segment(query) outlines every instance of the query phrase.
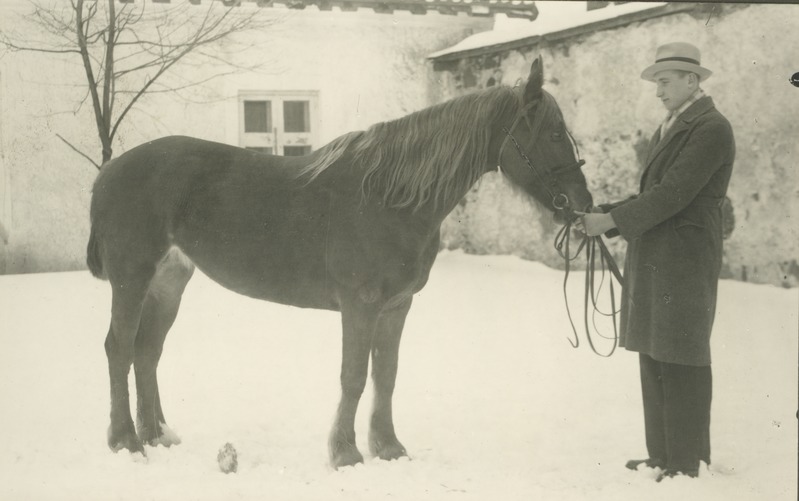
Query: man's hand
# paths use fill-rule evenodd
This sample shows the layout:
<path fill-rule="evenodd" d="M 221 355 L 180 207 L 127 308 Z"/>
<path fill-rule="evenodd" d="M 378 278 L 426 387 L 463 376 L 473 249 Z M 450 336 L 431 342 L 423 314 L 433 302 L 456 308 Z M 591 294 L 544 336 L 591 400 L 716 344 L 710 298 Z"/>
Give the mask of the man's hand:
<path fill-rule="evenodd" d="M 609 213 L 587 213 L 576 211 L 574 212 L 579 216 L 574 225 L 577 230 L 591 237 L 600 235 L 616 227 L 616 225 L 612 217 Z"/>

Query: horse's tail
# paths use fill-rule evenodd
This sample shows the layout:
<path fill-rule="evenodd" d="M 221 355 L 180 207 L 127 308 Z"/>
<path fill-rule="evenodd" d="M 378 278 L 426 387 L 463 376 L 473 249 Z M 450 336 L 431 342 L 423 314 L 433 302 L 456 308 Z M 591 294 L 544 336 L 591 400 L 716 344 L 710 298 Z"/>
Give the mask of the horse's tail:
<path fill-rule="evenodd" d="M 100 255 L 100 251 L 96 236 L 94 225 L 92 225 L 89 241 L 87 247 L 87 264 L 90 271 L 94 277 L 102 279 L 106 278 L 103 268 L 102 259 Z"/>

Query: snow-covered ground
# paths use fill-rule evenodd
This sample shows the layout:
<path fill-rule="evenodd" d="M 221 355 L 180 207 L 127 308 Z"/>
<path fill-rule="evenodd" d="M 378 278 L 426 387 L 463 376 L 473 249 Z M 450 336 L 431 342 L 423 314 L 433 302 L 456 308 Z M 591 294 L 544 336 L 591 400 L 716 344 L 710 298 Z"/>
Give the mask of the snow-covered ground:
<path fill-rule="evenodd" d="M 340 354 L 339 317 L 334 313 L 302 310 L 253 300 L 228 292 L 198 273 L 189 285 L 177 323 L 168 337 L 158 377 L 167 420 L 184 443 L 171 448 L 147 448 L 147 458 L 108 451 L 105 442 L 109 403 L 104 340 L 109 318 L 110 287 L 83 272 L 0 277 L 0 500 L 369 500 L 374 499 L 415 500 L 795 500 L 797 496 L 797 291 L 722 280 L 714 339 L 713 464 L 695 480 L 680 478 L 654 483 L 652 471 L 630 472 L 623 467 L 627 459 L 645 457 L 636 355 L 621 350 L 608 359 L 595 356 L 585 344 L 573 350 L 561 294 L 562 272 L 511 257 L 478 257 L 446 252 L 440 256 L 427 287 L 417 297 L 404 333 L 394 410 L 397 432 L 413 459 L 387 462 L 367 457 L 365 464 L 335 472 L 327 467 L 326 439 L 337 401 Z M 239 473 L 221 474 L 215 455 L 229 441 L 239 452 Z M 367 413 L 372 395 L 366 391 L 356 425 L 359 447 L 366 454 Z M 580 286 L 579 272 L 571 283 Z"/>

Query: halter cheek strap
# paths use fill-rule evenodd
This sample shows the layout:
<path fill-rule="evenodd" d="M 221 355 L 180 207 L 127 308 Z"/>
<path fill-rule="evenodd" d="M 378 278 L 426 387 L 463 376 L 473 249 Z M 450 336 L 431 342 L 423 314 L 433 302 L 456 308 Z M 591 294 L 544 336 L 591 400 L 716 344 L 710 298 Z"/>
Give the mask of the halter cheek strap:
<path fill-rule="evenodd" d="M 537 103 L 537 101 L 532 101 L 520 109 L 515 119 L 510 128 L 504 127 L 502 130 L 507 134 L 500 147 L 498 161 L 497 163 L 501 165 L 502 154 L 509 139 L 513 137 L 511 133 L 518 125 L 523 118 L 527 121 L 527 114 Z M 528 127 L 532 132 L 532 127 L 528 122 Z"/>
<path fill-rule="evenodd" d="M 501 164 L 501 160 L 504 149 L 509 139 L 512 142 L 521 158 L 525 161 L 532 172 L 543 181 L 546 189 L 552 200 L 552 206 L 557 210 L 569 210 L 570 201 L 565 193 L 559 189 L 557 180 L 551 171 L 543 171 L 535 167 L 530 159 L 513 135 L 512 132 L 518 125 L 521 120 L 524 118 L 531 132 L 533 129 L 527 117 L 527 112 L 538 103 L 534 101 L 524 106 L 519 112 L 510 128 L 503 127 L 503 131 L 506 135 L 501 145 L 499 152 L 498 164 Z M 576 163 L 559 170 L 570 170 L 574 168 L 579 168 L 586 162 L 580 158 Z"/>

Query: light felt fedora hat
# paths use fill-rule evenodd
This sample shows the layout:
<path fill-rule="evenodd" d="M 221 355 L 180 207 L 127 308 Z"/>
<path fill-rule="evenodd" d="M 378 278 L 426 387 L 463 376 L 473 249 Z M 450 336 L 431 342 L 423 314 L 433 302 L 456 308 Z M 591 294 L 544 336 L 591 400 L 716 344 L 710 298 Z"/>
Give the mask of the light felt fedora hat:
<path fill-rule="evenodd" d="M 698 74 L 701 82 L 712 75 L 712 71 L 701 66 L 701 58 L 699 49 L 691 44 L 683 42 L 675 42 L 660 46 L 656 52 L 656 60 L 654 64 L 646 68 L 641 74 L 641 78 L 651 81 L 655 81 L 655 74 L 661 71 L 668 70 L 679 70 L 692 72 Z"/>

